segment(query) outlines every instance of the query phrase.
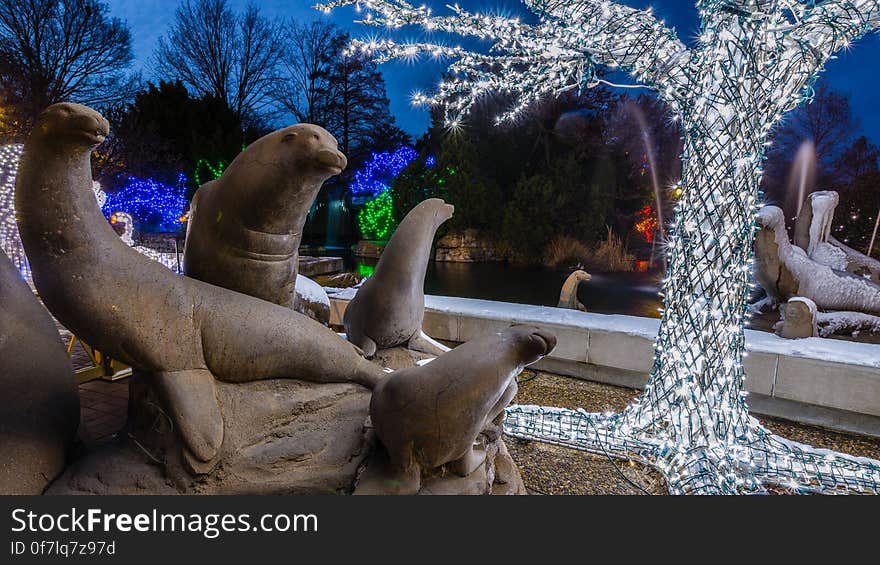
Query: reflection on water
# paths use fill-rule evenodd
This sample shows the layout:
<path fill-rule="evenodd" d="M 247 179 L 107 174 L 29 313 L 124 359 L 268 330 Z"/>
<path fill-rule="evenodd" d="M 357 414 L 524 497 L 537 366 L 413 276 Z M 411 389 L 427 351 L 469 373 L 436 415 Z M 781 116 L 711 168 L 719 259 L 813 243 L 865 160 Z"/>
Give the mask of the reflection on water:
<path fill-rule="evenodd" d="M 562 286 L 569 273 L 547 270 L 542 268 L 511 265 L 500 263 L 441 263 L 431 262 L 426 273 L 425 290 L 427 294 L 475 298 L 536 305 L 556 306 Z M 592 274 L 592 279 L 579 287 L 578 298 L 590 312 L 658 317 L 661 305 L 656 273 L 608 273 L 604 274 Z"/>
<path fill-rule="evenodd" d="M 440 263 L 431 261 L 426 272 L 425 294 L 460 297 L 556 307 L 562 286 L 569 273 L 549 270 L 538 267 L 511 265 L 504 263 Z M 579 287 L 578 297 L 589 312 L 612 314 L 624 314 L 658 318 L 662 304 L 659 295 L 659 274 L 655 272 L 641 273 L 618 273 L 592 274 L 592 279 Z M 346 268 L 363 277 L 373 274 L 377 260 L 353 257 L 350 253 L 335 253 L 328 250 L 327 254 L 344 256 Z"/>

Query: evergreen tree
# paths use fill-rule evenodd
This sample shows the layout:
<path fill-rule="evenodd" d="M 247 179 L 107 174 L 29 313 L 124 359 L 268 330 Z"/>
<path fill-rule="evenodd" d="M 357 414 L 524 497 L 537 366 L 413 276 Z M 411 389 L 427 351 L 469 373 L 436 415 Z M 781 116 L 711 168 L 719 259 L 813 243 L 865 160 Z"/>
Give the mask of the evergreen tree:
<path fill-rule="evenodd" d="M 129 175 L 153 179 L 172 185 L 176 183 L 179 173 L 184 172 L 190 181 L 189 196 L 195 189 L 195 169 L 201 159 L 210 164 L 229 163 L 240 152 L 243 146 L 259 137 L 263 132 L 245 128 L 239 115 L 222 100 L 210 95 L 195 99 L 180 81 L 172 83 L 163 81 L 158 85 L 149 84 L 147 89 L 137 94 L 133 103 L 115 108 L 108 116 L 111 121 L 111 138 L 98 150 L 100 180 L 110 191 Z"/>

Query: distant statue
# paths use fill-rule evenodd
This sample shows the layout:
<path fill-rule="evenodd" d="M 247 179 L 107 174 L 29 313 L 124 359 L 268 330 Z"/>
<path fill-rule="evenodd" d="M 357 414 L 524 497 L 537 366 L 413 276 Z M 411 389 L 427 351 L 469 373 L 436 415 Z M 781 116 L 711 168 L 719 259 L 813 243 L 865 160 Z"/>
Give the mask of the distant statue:
<path fill-rule="evenodd" d="M 787 302 L 791 297 L 800 296 L 812 300 L 821 310 L 843 310 L 861 312 L 880 313 L 880 286 L 869 279 L 822 264 L 809 257 L 804 249 L 791 244 L 788 238 L 782 210 L 774 206 L 765 206 L 758 211 L 757 220 L 759 230 L 755 238 L 755 277 L 775 303 Z"/>
<path fill-rule="evenodd" d="M 809 257 L 819 263 L 838 270 L 843 270 L 870 279 L 876 283 L 880 283 L 880 262 L 848 246 L 831 236 L 831 229 L 834 218 L 834 214 L 839 202 L 839 194 L 834 191 L 818 191 L 810 194 L 803 203 L 794 228 L 794 243 L 806 252 Z"/>
<path fill-rule="evenodd" d="M 817 320 L 818 311 L 816 305 L 812 300 L 802 297 L 793 297 L 780 307 L 781 321 L 774 327 L 781 337 L 789 339 L 798 339 L 819 336 Z"/>
<path fill-rule="evenodd" d="M 558 308 L 572 309 L 586 312 L 586 308 L 578 299 L 578 291 L 580 284 L 591 280 L 591 275 L 583 270 L 577 270 L 570 274 L 563 284 L 558 303 Z"/>
<path fill-rule="evenodd" d="M 131 215 L 123 212 L 114 212 L 110 218 L 111 225 L 122 230 L 120 237 L 122 241 L 143 255 L 155 261 L 178 273 L 178 262 L 173 253 L 163 253 L 149 247 L 138 245 L 134 240 L 134 221 Z"/>

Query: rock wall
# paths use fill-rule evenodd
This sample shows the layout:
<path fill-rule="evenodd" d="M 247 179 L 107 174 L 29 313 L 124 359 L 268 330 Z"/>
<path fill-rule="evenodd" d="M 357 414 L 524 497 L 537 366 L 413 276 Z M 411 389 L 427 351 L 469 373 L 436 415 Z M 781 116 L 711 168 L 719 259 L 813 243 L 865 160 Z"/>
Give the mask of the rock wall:
<path fill-rule="evenodd" d="M 436 243 L 435 260 L 441 262 L 485 262 L 502 260 L 497 255 L 494 244 L 484 238 L 480 237 L 476 230 L 467 230 L 461 233 L 449 234 L 443 237 Z"/>

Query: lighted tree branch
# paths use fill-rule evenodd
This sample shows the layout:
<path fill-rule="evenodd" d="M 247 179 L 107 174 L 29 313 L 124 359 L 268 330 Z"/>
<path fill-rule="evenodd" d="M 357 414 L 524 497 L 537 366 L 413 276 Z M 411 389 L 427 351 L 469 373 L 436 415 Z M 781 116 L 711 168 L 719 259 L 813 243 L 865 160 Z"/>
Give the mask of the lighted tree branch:
<path fill-rule="evenodd" d="M 398 43 L 390 40 L 354 41 L 351 49 L 377 54 L 380 62 L 396 58 L 410 59 L 424 53 L 437 57 L 450 57 L 458 59 L 448 67 L 454 80 L 444 81 L 434 95 L 415 95 L 414 102 L 422 104 L 440 104 L 447 109 L 447 121 L 454 125 L 480 97 L 490 92 L 514 93 L 519 98 L 510 110 L 499 117 L 499 121 L 512 119 L 536 100 L 548 94 L 557 95 L 569 89 L 596 85 L 595 64 L 629 69 L 636 78 L 665 92 L 686 84 L 683 66 L 688 60 L 688 50 L 672 31 L 661 24 L 650 12 L 628 8 L 611 10 L 609 2 L 585 2 L 571 9 L 547 0 L 532 0 L 527 3 L 547 18 L 539 25 L 522 24 L 518 19 L 472 14 L 456 6 L 449 7 L 452 15 L 436 16 L 426 7 L 415 8 L 403 0 L 337 0 L 317 7 L 326 11 L 342 6 L 356 4 L 369 12 L 360 22 L 367 25 L 397 28 L 406 25 L 420 25 L 424 30 L 463 34 L 495 41 L 488 54 L 475 53 L 460 48 L 431 43 Z M 631 35 L 644 42 L 620 43 L 617 38 L 622 35 Z M 564 18 L 573 18 L 577 25 L 559 25 Z M 578 30 L 592 30 L 584 34 Z"/>

